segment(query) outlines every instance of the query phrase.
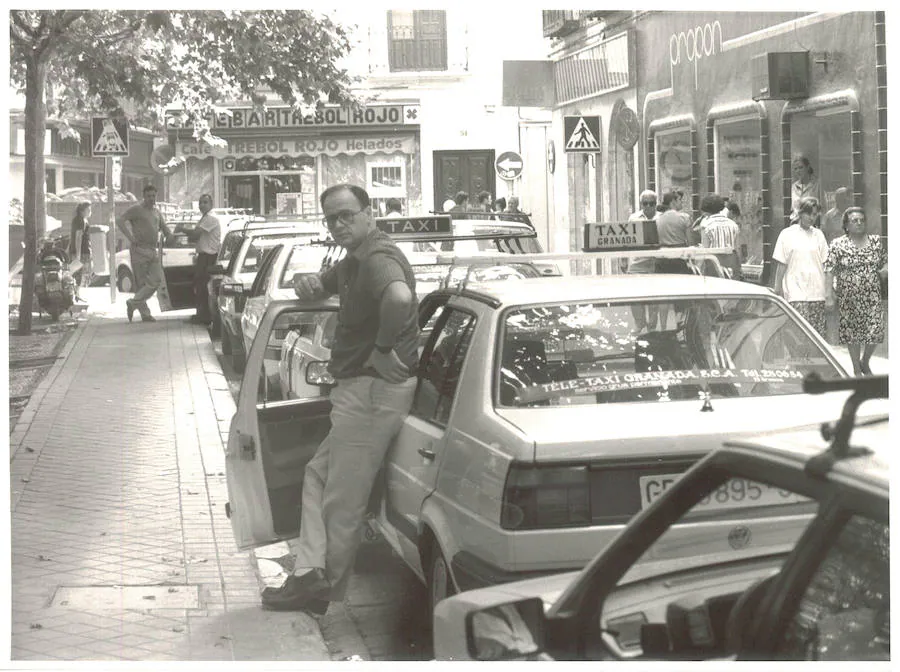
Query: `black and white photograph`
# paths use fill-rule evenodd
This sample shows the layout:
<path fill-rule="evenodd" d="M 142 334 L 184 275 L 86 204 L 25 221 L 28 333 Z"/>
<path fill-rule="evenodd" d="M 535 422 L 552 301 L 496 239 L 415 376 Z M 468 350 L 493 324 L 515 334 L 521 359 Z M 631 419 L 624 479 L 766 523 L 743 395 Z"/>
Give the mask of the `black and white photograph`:
<path fill-rule="evenodd" d="M 165 661 L 306 667 L 364 661 L 601 661 L 685 668 L 700 661 L 890 661 L 888 144 L 888 11 L 706 6 L 701 9 L 544 9 L 530 3 L 414 9 L 352 3 L 312 8 L 8 9 L 8 286 L 9 482 L 8 663 L 12 669 Z"/>

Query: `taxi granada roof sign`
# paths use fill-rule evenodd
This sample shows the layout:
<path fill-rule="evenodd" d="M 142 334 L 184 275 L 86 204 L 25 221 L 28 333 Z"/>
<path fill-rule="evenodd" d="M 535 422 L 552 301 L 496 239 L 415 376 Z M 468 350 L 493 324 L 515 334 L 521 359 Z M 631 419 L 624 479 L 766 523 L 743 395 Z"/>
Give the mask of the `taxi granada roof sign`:
<path fill-rule="evenodd" d="M 452 220 L 449 215 L 433 215 L 431 216 L 401 217 L 393 218 L 376 218 L 376 225 L 378 229 L 387 234 L 453 234 Z"/>
<path fill-rule="evenodd" d="M 584 227 L 584 252 L 597 251 L 630 250 L 655 249 L 659 247 L 659 241 L 656 223 L 648 220 L 638 221 L 587 223 Z"/>

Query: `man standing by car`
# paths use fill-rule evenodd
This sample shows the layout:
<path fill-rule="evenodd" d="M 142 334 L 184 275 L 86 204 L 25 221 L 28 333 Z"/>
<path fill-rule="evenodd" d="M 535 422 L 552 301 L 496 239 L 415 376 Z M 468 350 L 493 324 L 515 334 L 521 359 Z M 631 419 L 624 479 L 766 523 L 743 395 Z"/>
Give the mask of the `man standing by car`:
<path fill-rule="evenodd" d="M 175 233 L 183 233 L 196 245 L 194 290 L 196 306 L 196 314 L 189 319 L 193 323 L 208 326 L 212 320 L 209 302 L 208 282 L 210 277 L 209 268 L 215 264 L 221 243 L 221 227 L 218 218 L 211 214 L 213 202 L 210 194 L 202 194 L 199 199 L 199 208 L 202 216 L 194 228 L 186 230 L 181 223 L 175 227 Z"/>
<path fill-rule="evenodd" d="M 143 201 L 129 208 L 119 219 L 117 225 L 130 244 L 130 256 L 137 289 L 133 298 L 126 301 L 127 319 L 132 322 L 134 310 L 138 310 L 144 323 L 157 321 L 152 316 L 146 302 L 165 281 L 158 246 L 160 232 L 166 239 L 170 235 L 162 215 L 156 205 L 157 189 L 154 185 L 148 184 L 142 189 Z"/>
<path fill-rule="evenodd" d="M 329 601 L 342 600 L 351 571 L 372 486 L 389 447 L 410 408 L 416 382 L 418 327 L 414 274 L 405 256 L 387 235 L 376 228 L 367 192 L 358 186 L 340 183 L 325 190 L 320 197 L 326 224 L 335 241 L 347 250 L 347 256 L 333 267 L 318 274 L 296 274 L 293 283 L 296 294 L 301 300 L 314 301 L 339 293 L 340 307 L 329 369 L 338 385 L 330 392 L 332 428 L 305 469 L 300 532 L 295 548 L 295 570 L 280 588 L 266 588 L 261 595 L 264 608 L 275 610 L 302 610 L 318 614 L 325 613 Z"/>

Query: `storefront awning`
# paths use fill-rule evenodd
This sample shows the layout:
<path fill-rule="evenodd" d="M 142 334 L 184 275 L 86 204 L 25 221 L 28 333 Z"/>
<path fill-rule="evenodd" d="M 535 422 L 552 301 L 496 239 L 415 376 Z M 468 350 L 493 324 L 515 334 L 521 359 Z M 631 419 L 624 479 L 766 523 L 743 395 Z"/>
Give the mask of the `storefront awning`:
<path fill-rule="evenodd" d="M 175 145 L 176 156 L 187 158 L 205 158 L 211 156 L 218 158 L 246 158 L 314 156 L 322 155 L 331 156 L 359 154 L 402 153 L 412 155 L 415 151 L 415 137 L 411 135 L 322 136 L 317 135 L 280 138 L 255 137 L 244 139 L 228 139 L 228 147 L 215 147 L 204 142 L 188 141 L 178 141 Z"/>

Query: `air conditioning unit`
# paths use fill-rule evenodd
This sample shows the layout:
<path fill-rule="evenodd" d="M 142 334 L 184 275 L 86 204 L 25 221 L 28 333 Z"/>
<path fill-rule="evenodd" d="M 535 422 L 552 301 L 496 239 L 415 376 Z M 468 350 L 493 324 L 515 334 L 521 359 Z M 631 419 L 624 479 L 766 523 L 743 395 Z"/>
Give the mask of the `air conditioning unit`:
<path fill-rule="evenodd" d="M 752 98 L 756 100 L 785 100 L 805 98 L 809 97 L 810 78 L 809 51 L 800 52 L 768 52 L 755 57 L 751 60 Z"/>
<path fill-rule="evenodd" d="M 543 36 L 559 38 L 571 33 L 578 29 L 581 10 L 542 10 L 543 24 Z"/>

